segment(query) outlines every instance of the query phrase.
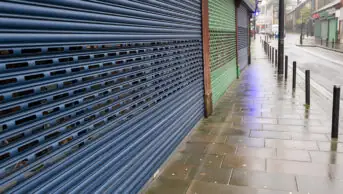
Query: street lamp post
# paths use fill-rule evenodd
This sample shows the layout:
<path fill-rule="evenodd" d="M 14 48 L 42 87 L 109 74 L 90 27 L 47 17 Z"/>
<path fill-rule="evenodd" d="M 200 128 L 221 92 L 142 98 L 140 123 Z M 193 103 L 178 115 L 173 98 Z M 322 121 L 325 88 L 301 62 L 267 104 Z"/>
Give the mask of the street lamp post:
<path fill-rule="evenodd" d="M 278 74 L 280 75 L 284 73 L 283 67 L 284 65 L 284 12 L 285 8 L 284 4 L 284 0 L 279 0 L 279 32 L 278 49 L 279 54 L 278 57 Z"/>
<path fill-rule="evenodd" d="M 303 32 L 303 27 L 304 25 L 302 21 L 301 25 L 301 29 L 300 42 L 301 46 L 303 43 L 303 35 L 304 37 Z"/>
<path fill-rule="evenodd" d="M 303 43 L 303 17 L 301 13 L 301 28 L 300 41 L 301 46 Z"/>

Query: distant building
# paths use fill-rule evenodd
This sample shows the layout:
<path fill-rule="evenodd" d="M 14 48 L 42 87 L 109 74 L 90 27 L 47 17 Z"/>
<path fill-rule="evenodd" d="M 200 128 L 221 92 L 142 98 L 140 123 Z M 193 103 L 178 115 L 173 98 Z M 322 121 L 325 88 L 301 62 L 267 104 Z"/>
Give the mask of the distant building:
<path fill-rule="evenodd" d="M 264 31 L 268 33 L 271 33 L 272 29 L 272 25 L 277 24 L 278 24 L 278 4 L 276 1 L 270 0 L 265 0 L 259 5 L 260 13 L 256 21 L 257 27 L 257 31 L 259 32 Z"/>
<path fill-rule="evenodd" d="M 303 33 L 305 33 L 309 35 L 313 35 L 313 23 L 311 18 L 312 6 L 312 0 L 305 0 L 297 2 L 296 6 L 292 6 L 292 9 L 287 12 L 286 14 L 285 29 L 290 32 L 295 32 L 299 33 L 301 32 L 301 28 L 303 28 Z"/>
<path fill-rule="evenodd" d="M 342 6 L 343 2 L 342 0 L 313 0 L 312 3 L 313 7 L 312 18 L 314 22 L 314 34 L 317 39 L 332 42 L 342 42 L 343 38 L 343 31 L 342 33 L 343 25 L 343 10 Z"/>
<path fill-rule="evenodd" d="M 261 4 L 259 6 L 261 12 L 257 20 L 257 29 L 261 31 L 262 30 L 267 31 L 265 32 L 272 31 L 272 27 L 273 25 L 277 25 L 279 22 L 279 1 L 277 0 L 263 0 Z M 299 29 L 297 28 L 296 21 L 299 14 L 294 12 L 295 9 L 301 9 L 301 6 L 303 6 L 305 2 L 309 2 L 312 0 L 285 0 L 285 10 L 286 16 L 285 23 L 285 27 L 287 31 L 299 31 L 300 33 L 300 26 L 299 24 Z"/>

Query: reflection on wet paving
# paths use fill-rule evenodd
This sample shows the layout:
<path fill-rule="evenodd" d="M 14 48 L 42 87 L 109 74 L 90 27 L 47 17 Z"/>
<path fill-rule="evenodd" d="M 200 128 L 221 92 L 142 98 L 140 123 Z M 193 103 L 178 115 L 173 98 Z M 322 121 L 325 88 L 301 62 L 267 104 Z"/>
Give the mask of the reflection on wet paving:
<path fill-rule="evenodd" d="M 216 105 L 213 115 L 201 122 L 185 139 L 158 174 L 148 185 L 143 193 L 160 193 L 215 194 L 219 193 L 240 194 L 343 194 L 343 135 L 340 136 L 337 142 L 331 142 L 330 135 L 330 118 L 317 102 L 313 100 L 309 111 L 304 106 L 304 91 L 299 87 L 294 93 L 291 88 L 291 79 L 286 81 L 274 75 L 274 68 L 264 59 L 248 67 L 238 80 L 233 83 Z"/>
<path fill-rule="evenodd" d="M 297 191 L 296 181 L 295 180 L 295 176 L 293 175 L 279 174 L 274 173 L 258 172 L 242 170 L 234 169 L 230 180 L 230 184 L 233 185 L 242 186 L 246 186 L 259 189 L 269 189 L 276 190 L 293 191 Z"/>
<path fill-rule="evenodd" d="M 230 155 L 226 155 L 222 163 L 221 168 L 227 168 L 244 169 L 258 171 L 265 171 L 266 167 L 266 159 L 261 158 L 257 157 L 249 156 L 244 156 Z"/>

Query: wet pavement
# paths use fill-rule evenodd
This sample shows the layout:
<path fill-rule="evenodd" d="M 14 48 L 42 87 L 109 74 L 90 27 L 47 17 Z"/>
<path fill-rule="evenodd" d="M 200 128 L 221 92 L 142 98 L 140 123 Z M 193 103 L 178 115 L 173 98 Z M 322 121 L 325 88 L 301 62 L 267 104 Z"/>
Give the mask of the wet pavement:
<path fill-rule="evenodd" d="M 238 80 L 233 83 L 225 94 L 219 101 L 212 116 L 204 120 L 197 126 L 191 132 L 179 146 L 161 170 L 142 192 L 152 194 L 158 193 L 163 194 L 215 194 L 219 193 L 238 194 L 343 194 L 343 137 L 341 134 L 338 141 L 330 141 L 330 116 L 323 110 L 321 101 L 313 101 L 310 108 L 306 109 L 304 105 L 305 100 L 302 80 L 297 81 L 299 86 L 295 92 L 291 88 L 291 79 L 285 80 L 275 75 L 275 69 L 268 61 L 262 51 L 260 44 L 255 43 L 255 56 L 252 65 L 248 67 Z"/>
<path fill-rule="evenodd" d="M 303 45 L 310 46 L 314 46 L 322 48 L 329 50 L 340 52 L 343 52 L 343 44 L 339 42 L 335 42 L 331 40 L 328 43 L 327 40 L 320 40 L 318 37 L 317 39 L 313 36 L 308 36 L 308 38 L 305 34 L 303 41 Z M 299 42 L 297 43 L 300 43 L 300 34 L 298 34 L 299 38 Z"/>
<path fill-rule="evenodd" d="M 333 86 L 336 85 L 343 86 L 343 53 L 340 53 L 316 47 L 302 47 L 296 46 L 299 42 L 299 34 L 287 34 L 285 41 L 285 53 L 289 58 L 289 75 L 293 72 L 290 72 L 292 63 L 293 61 L 297 61 L 298 73 L 304 75 L 305 70 L 311 70 L 311 83 L 316 94 L 321 96 L 321 99 L 325 98 L 327 100 L 325 102 L 321 102 L 322 106 L 321 107 L 325 109 L 326 113 L 331 115 L 332 103 L 332 96 Z M 271 45 L 277 48 L 277 40 L 271 40 Z M 343 114 L 340 115 L 341 123 L 343 122 Z M 341 105 L 343 102 L 343 96 L 341 93 Z M 343 110 L 343 106 L 341 106 L 341 113 Z"/>

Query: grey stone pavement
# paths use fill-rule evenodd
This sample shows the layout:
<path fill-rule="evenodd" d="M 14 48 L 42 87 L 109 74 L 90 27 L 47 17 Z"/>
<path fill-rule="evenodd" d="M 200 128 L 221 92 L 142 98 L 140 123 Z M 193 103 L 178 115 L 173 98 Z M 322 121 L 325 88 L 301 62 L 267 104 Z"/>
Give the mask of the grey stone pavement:
<path fill-rule="evenodd" d="M 316 93 L 310 93 L 313 97 L 311 107 L 307 110 L 304 105 L 304 98 L 303 80 L 299 79 L 296 91 L 291 90 L 291 74 L 287 80 L 276 76 L 274 67 L 264 55 L 260 42 L 256 41 L 253 49 L 254 55 L 252 64 L 242 73 L 241 78 L 235 81 L 219 101 L 212 116 L 204 120 L 192 130 L 171 156 L 170 158 L 142 192 L 150 194 L 158 193 L 165 194 L 215 194 L 219 193 L 240 194 L 343 194 L 343 136 L 341 132 L 338 141 L 330 141 L 330 116 L 322 107 L 327 106 Z"/>
<path fill-rule="evenodd" d="M 322 40 L 316 39 L 312 36 L 307 37 L 305 36 L 303 40 L 303 45 L 311 46 L 315 46 L 323 48 L 330 50 L 333 50 L 339 52 L 343 52 L 343 44 L 339 42 L 333 42 L 332 40 L 327 43 L 326 40 Z M 300 42 L 299 40 L 299 42 L 298 45 Z"/>

